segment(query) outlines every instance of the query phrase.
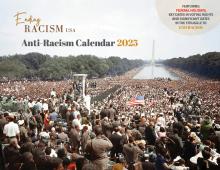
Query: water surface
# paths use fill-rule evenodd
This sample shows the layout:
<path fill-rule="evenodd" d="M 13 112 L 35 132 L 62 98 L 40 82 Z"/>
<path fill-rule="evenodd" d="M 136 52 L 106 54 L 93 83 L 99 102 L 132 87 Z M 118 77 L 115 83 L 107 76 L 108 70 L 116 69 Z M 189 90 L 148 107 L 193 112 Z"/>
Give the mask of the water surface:
<path fill-rule="evenodd" d="M 146 65 L 142 70 L 133 77 L 133 79 L 147 79 L 164 78 L 168 78 L 172 80 L 177 80 L 179 79 L 178 76 L 173 73 L 172 73 L 166 69 L 163 65 L 153 65 L 155 66 L 150 65 Z"/>

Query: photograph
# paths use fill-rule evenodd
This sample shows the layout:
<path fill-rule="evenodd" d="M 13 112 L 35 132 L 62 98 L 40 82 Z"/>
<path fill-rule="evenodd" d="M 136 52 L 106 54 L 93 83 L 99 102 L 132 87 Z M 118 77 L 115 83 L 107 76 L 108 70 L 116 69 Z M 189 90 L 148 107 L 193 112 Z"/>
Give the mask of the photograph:
<path fill-rule="evenodd" d="M 69 0 L 1 0 L 0 5 L 0 114 L 0 170 L 220 170 L 220 17 L 220 0 Z"/>

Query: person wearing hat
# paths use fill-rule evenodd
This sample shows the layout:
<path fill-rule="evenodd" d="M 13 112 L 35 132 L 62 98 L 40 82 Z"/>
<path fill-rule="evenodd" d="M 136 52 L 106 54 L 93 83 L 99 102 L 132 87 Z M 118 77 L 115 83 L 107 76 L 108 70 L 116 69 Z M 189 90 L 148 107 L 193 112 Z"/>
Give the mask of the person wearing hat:
<path fill-rule="evenodd" d="M 172 170 L 189 170 L 189 167 L 186 167 L 185 164 L 185 160 L 183 159 L 179 156 L 175 158 L 173 163 L 171 167 Z"/>
<path fill-rule="evenodd" d="M 20 133 L 20 140 L 21 142 L 25 142 L 26 138 L 28 137 L 27 130 L 24 125 L 24 120 L 19 120 L 18 122 Z"/>

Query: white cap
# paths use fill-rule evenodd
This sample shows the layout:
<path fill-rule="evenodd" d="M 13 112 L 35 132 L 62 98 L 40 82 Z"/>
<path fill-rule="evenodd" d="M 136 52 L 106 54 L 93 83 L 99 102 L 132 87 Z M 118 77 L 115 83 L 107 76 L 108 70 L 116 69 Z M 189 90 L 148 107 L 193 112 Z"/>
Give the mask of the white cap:
<path fill-rule="evenodd" d="M 178 156 L 172 161 L 176 162 L 182 159 L 180 156 Z"/>
<path fill-rule="evenodd" d="M 108 117 L 104 117 L 104 120 L 107 121 L 108 121 Z"/>
<path fill-rule="evenodd" d="M 24 124 L 24 120 L 19 120 L 18 123 L 19 125 L 23 125 Z"/>

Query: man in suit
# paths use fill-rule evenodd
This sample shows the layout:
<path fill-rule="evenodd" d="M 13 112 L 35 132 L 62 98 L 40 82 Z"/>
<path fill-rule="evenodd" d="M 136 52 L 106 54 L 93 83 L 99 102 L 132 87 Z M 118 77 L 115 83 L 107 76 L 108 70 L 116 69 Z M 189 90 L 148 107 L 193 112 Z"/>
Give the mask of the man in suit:
<path fill-rule="evenodd" d="M 122 135 L 119 131 L 120 130 L 119 127 L 115 127 L 114 130 L 113 134 L 110 137 L 110 141 L 112 142 L 113 146 L 111 150 L 111 158 L 115 158 L 115 156 L 118 157 L 120 153 L 122 153 L 124 141 L 124 139 Z"/>

